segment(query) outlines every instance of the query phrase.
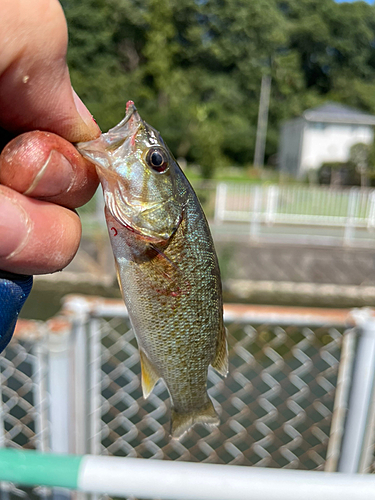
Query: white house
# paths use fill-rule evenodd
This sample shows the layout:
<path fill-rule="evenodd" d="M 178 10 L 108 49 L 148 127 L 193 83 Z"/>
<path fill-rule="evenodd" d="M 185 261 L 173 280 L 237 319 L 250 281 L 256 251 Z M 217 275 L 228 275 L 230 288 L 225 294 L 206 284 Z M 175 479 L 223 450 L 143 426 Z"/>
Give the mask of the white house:
<path fill-rule="evenodd" d="M 316 108 L 306 110 L 301 117 L 286 122 L 282 125 L 279 148 L 279 166 L 281 171 L 299 178 L 304 177 L 309 170 L 316 170 L 325 162 L 344 162 L 348 160 L 351 146 L 358 143 L 372 144 L 374 136 L 375 117 L 356 109 L 336 103 L 328 103 Z"/>

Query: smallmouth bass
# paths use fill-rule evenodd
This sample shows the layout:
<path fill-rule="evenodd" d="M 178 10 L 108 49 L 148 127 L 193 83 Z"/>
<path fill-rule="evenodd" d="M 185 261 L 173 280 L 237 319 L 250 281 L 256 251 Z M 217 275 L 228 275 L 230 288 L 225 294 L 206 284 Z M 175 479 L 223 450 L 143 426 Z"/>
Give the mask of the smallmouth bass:
<path fill-rule="evenodd" d="M 146 399 L 158 380 L 163 379 L 169 391 L 171 402 L 171 436 L 179 438 L 196 423 L 214 426 L 219 424 L 219 418 L 207 393 L 207 373 L 209 364 L 224 377 L 228 371 L 227 339 L 223 319 L 222 293 L 219 267 L 212 239 L 204 213 L 192 188 L 158 132 L 141 119 L 133 102 L 128 101 L 125 119 L 95 140 L 75 145 L 80 153 L 94 163 L 103 188 L 106 220 L 116 264 L 118 280 L 139 347 L 142 373 L 141 378 L 143 394 Z"/>

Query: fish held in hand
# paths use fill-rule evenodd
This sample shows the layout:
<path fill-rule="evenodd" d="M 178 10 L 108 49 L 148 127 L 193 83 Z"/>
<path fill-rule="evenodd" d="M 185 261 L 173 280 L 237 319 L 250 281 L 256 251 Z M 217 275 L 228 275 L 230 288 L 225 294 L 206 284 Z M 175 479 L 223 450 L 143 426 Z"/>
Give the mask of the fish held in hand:
<path fill-rule="evenodd" d="M 125 118 L 116 126 L 95 140 L 77 144 L 79 152 L 95 164 L 102 185 L 106 207 L 105 214 L 116 264 L 119 283 L 139 346 L 142 374 L 143 396 L 147 398 L 160 378 L 164 380 L 170 395 L 172 407 L 171 437 L 180 437 L 195 424 L 219 425 L 219 418 L 207 393 L 207 375 L 209 364 L 224 377 L 228 372 L 228 361 L 226 331 L 223 322 L 222 292 L 219 267 L 212 239 L 204 213 L 191 186 L 157 131 L 142 120 L 133 103 L 129 100 Z"/>

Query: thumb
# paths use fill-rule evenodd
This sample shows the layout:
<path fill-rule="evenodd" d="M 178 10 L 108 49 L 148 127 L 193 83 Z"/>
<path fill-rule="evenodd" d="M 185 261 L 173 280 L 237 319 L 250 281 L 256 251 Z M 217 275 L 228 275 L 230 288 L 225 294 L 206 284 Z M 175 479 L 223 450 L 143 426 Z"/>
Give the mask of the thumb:
<path fill-rule="evenodd" d="M 97 137 L 101 131 L 87 109 L 71 87 L 69 73 L 66 63 L 67 39 L 67 26 L 61 6 L 57 0 L 1 0 L 0 13 L 0 126 L 7 130 L 18 133 L 38 129 L 54 132 L 71 142 L 85 141 Z"/>

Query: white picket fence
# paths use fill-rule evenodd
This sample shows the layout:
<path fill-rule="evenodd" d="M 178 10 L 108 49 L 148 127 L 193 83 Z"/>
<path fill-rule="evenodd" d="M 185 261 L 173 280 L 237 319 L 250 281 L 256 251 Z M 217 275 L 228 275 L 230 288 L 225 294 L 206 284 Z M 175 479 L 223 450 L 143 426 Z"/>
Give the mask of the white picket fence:
<path fill-rule="evenodd" d="M 304 241 L 306 236 L 320 234 L 327 236 L 334 235 L 345 244 L 351 244 L 358 236 L 356 230 L 372 245 L 374 238 L 373 231 L 375 227 L 375 189 L 362 189 L 355 187 L 344 189 L 333 189 L 325 186 L 313 187 L 305 186 L 253 185 L 245 183 L 231 183 L 221 182 L 216 185 L 212 183 L 203 190 L 197 189 L 207 216 L 214 224 L 213 231 L 214 237 L 223 232 L 219 228 L 225 223 L 235 223 L 249 224 L 249 230 L 244 232 L 256 239 L 265 234 L 262 228 L 274 235 L 278 235 L 276 225 L 283 226 L 283 236 L 288 233 L 288 225 L 290 233 L 294 235 L 294 241 L 299 236 Z M 106 230 L 103 214 L 104 204 L 102 193 L 99 189 L 94 200 L 79 210 L 86 235 L 94 229 Z M 225 228 L 230 231 L 235 229 L 233 224 Z M 231 233 L 234 238 L 239 230 Z"/>
<path fill-rule="evenodd" d="M 370 228 L 375 227 L 375 189 L 362 189 L 355 187 L 340 190 L 323 187 L 280 186 L 276 185 L 264 186 L 228 183 L 219 183 L 217 187 L 215 207 L 215 222 L 218 224 L 229 221 L 238 222 L 251 222 L 255 220 L 262 223 L 271 224 L 289 224 L 335 226 L 344 227 L 348 226 Z"/>

